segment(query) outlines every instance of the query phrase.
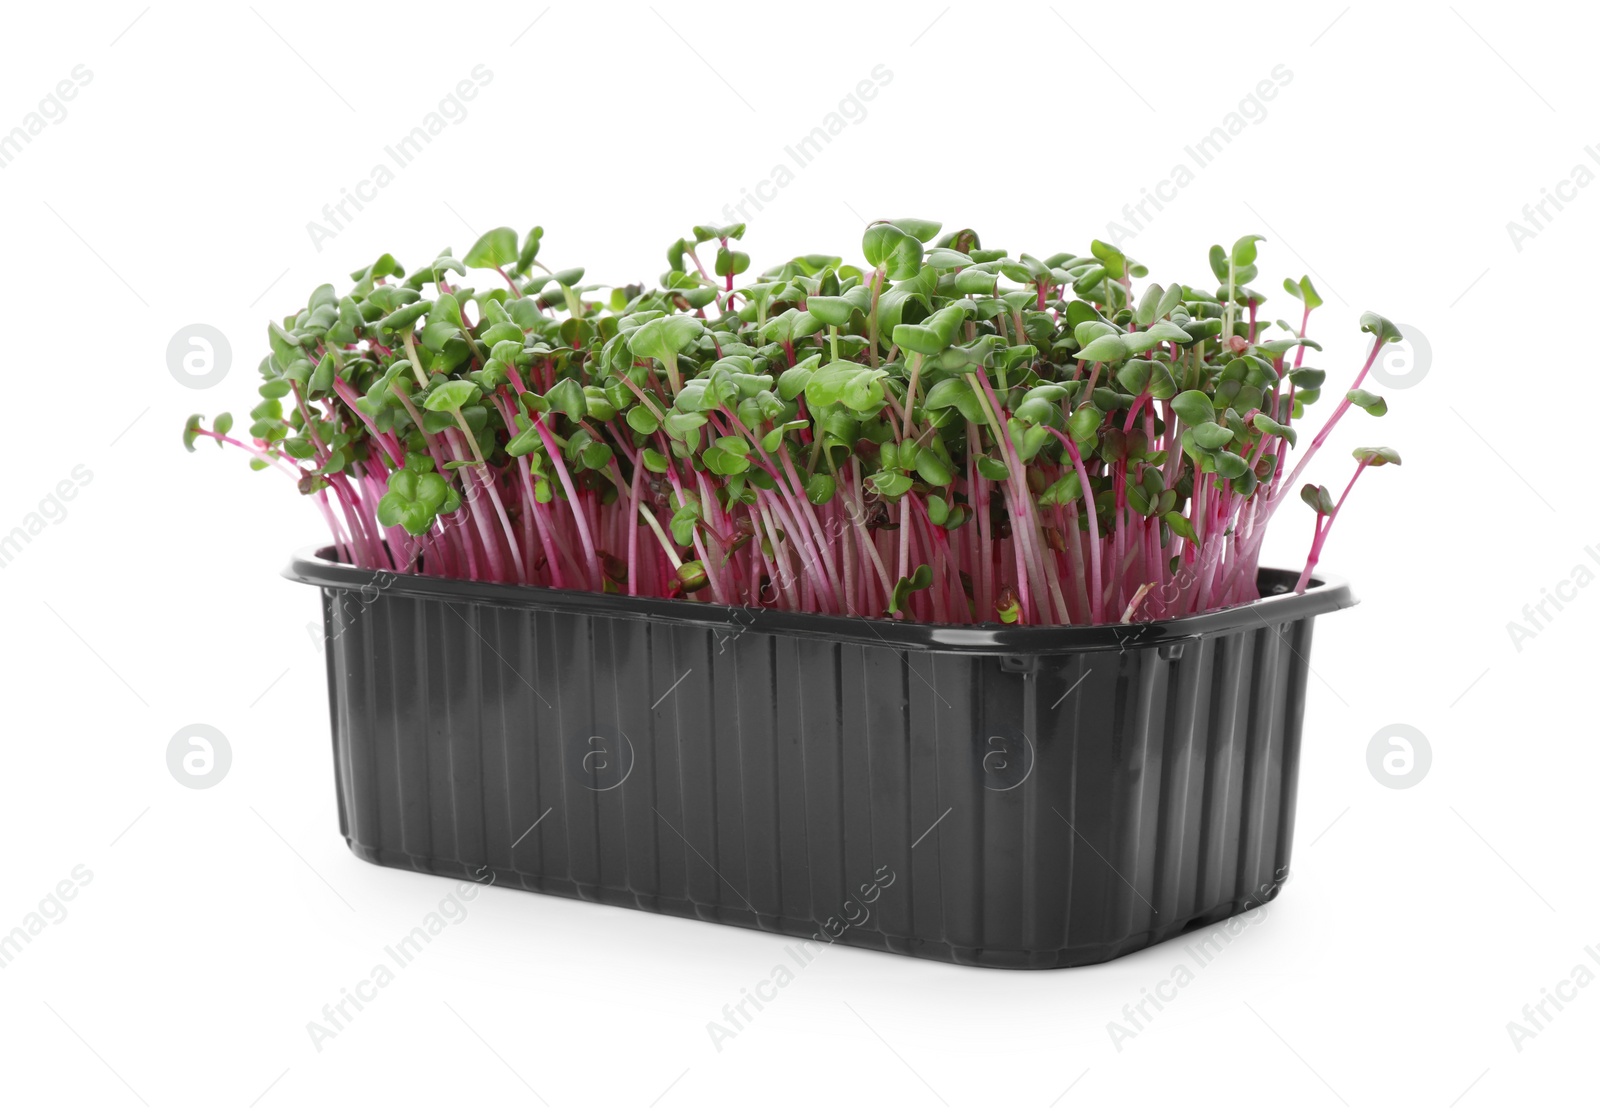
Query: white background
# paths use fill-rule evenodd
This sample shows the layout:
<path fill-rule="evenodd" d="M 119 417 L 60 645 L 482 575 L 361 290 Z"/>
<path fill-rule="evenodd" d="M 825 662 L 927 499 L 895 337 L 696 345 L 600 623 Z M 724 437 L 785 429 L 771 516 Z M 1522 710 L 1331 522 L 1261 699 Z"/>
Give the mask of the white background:
<path fill-rule="evenodd" d="M 19 524 L 79 464 L 93 479 L 0 575 L 7 774 L 0 781 L 0 932 L 11 930 L 80 863 L 94 878 L 0 975 L 0 1102 L 13 1109 L 279 1110 L 468 1108 L 1047 1109 L 1287 1107 L 1462 1111 L 1591 1105 L 1600 990 L 1589 986 L 1519 1051 L 1506 1026 L 1580 963 L 1600 976 L 1600 900 L 1595 893 L 1594 643 L 1600 588 L 1586 587 L 1519 647 L 1506 626 L 1581 565 L 1600 572 L 1592 424 L 1594 263 L 1600 188 L 1586 187 L 1518 250 L 1505 226 L 1592 158 L 1594 27 L 1577 7 L 1310 4 L 1289 7 L 958 5 L 598 5 L 154 4 L 31 5 L 7 11 L 0 130 L 10 130 L 80 63 L 93 78 L 0 174 L 6 454 L 0 534 Z M 445 896 L 449 881 L 361 864 L 338 836 L 315 592 L 277 576 L 292 549 L 324 537 L 312 506 L 230 453 L 183 454 L 178 433 L 188 412 L 249 411 L 267 321 L 389 249 L 408 264 L 499 224 L 546 226 L 544 260 L 617 282 L 655 279 L 668 242 L 736 202 L 879 63 L 893 74 L 867 111 L 752 220 L 744 245 L 760 267 L 809 250 L 856 254 L 863 220 L 912 214 L 980 228 L 986 245 L 1042 255 L 1084 248 L 1281 63 L 1293 80 L 1126 248 L 1160 279 L 1208 283 L 1207 246 L 1263 233 L 1261 290 L 1309 270 L 1329 304 L 1312 319 L 1333 395 L 1360 364 L 1359 312 L 1378 310 L 1429 341 L 1428 373 L 1379 421 L 1354 411 L 1313 472 L 1342 485 L 1352 444 L 1394 443 L 1406 464 L 1364 476 L 1326 551 L 1325 567 L 1351 577 L 1364 604 L 1318 622 L 1293 879 L 1283 895 L 1136 1038 L 1115 1046 L 1106 1026 L 1186 957 L 1181 939 L 1099 967 L 1033 974 L 978 971 L 837 947 L 811 966 L 741 1036 L 716 1050 L 705 1025 L 781 959 L 784 938 L 509 891 L 486 892 L 338 1038 L 315 1050 L 305 1026 Z M 305 228 L 480 63 L 494 76 L 456 123 L 319 252 Z M 234 348 L 231 375 L 199 392 L 168 374 L 167 343 L 193 322 L 220 328 Z M 227 778 L 203 792 L 177 784 L 164 758 L 174 731 L 213 724 L 232 744 Z M 1394 790 L 1368 771 L 1369 740 L 1396 722 L 1428 738 L 1433 764 L 1415 787 Z M 1278 519 L 1268 557 L 1296 565 L 1310 538 L 1309 516 L 1296 504 Z"/>

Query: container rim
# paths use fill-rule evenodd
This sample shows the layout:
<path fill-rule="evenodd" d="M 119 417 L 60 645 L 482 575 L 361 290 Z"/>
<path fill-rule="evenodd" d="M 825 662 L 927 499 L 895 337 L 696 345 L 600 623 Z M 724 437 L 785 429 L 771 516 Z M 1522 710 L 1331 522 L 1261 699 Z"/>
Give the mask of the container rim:
<path fill-rule="evenodd" d="M 429 575 L 360 568 L 336 561 L 331 545 L 297 550 L 282 575 L 289 580 L 326 589 L 384 593 L 477 604 L 661 622 L 705 628 L 884 645 L 906 651 L 1020 654 L 1125 650 L 1291 622 L 1350 607 L 1358 602 L 1347 581 L 1334 576 L 1315 577 L 1304 594 L 1293 594 L 1297 572 L 1263 567 L 1258 572 L 1259 600 L 1171 620 L 1076 626 L 1020 627 L 997 624 L 949 625 L 914 623 L 887 619 L 794 612 L 680 600 L 626 596 L 578 590 L 460 580 Z"/>

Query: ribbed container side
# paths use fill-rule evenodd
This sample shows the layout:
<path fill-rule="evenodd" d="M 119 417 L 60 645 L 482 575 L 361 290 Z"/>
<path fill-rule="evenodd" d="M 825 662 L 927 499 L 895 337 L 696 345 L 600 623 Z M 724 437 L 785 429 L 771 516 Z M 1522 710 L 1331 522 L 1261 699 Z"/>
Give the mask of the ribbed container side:
<path fill-rule="evenodd" d="M 934 650 L 620 614 L 521 606 L 393 589 L 371 592 L 323 586 L 339 824 L 354 853 L 372 862 L 774 932 L 978 966 L 1042 969 L 1100 962 L 1232 915 L 1274 897 L 1288 870 L 1313 618 L 1243 624 L 1143 646 L 1019 654 Z"/>

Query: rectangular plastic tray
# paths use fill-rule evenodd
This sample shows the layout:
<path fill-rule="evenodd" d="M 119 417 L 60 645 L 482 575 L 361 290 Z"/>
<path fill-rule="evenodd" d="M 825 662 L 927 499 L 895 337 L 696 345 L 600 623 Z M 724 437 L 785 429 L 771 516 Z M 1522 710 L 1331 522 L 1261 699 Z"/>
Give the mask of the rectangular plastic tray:
<path fill-rule="evenodd" d="M 617 905 L 970 965 L 1048 969 L 1104 961 L 1240 912 L 1275 896 L 1289 865 L 1313 617 L 1354 603 L 1347 585 L 1327 580 L 1293 596 L 1293 573 L 1264 569 L 1259 602 L 1168 622 L 1090 627 L 934 626 L 481 583 L 357 569 L 305 550 L 285 574 L 322 590 L 341 832 L 357 856 L 376 863 Z"/>

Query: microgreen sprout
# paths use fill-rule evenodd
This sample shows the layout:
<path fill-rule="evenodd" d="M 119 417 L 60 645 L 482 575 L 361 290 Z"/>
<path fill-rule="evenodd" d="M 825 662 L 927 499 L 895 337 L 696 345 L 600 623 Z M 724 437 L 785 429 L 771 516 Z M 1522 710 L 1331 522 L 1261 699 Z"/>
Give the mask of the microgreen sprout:
<path fill-rule="evenodd" d="M 1298 448 L 1301 416 L 1320 396 L 1326 373 L 1305 365 L 1310 314 L 1322 303 L 1308 277 L 1283 284 L 1299 305 L 1298 323 L 1265 320 L 1255 281 L 1258 235 L 1209 250 L 1214 285 L 1135 285 L 1148 270 L 1109 243 L 1043 257 L 983 248 L 977 232 L 906 218 L 872 223 L 862 238 L 863 267 L 830 254 L 803 255 L 752 276 L 741 225 L 696 227 L 667 250 L 668 269 L 654 287 L 585 285 L 583 268 L 549 270 L 540 259 L 544 231 L 491 230 L 458 260 L 449 250 L 410 274 L 389 254 L 351 275 L 352 288 L 317 287 L 302 310 L 271 324 L 247 440 L 232 436 L 232 417 L 190 418 L 183 435 L 190 451 L 202 437 L 244 450 L 252 468 L 284 471 L 322 510 L 340 560 L 362 567 L 472 579 L 940 623 L 1075 624 L 1169 618 L 1255 600 L 1259 552 L 1268 522 L 1290 490 L 1316 512 L 1310 553 L 1295 590 L 1305 591 L 1352 486 L 1367 468 L 1401 462 L 1390 447 L 1361 447 L 1343 493 L 1297 480 L 1350 407 L 1381 418 L 1387 404 L 1362 386 L 1382 347 L 1401 338 L 1390 321 L 1369 312 L 1360 324 L 1373 339 L 1353 384 L 1308 445 Z"/>

